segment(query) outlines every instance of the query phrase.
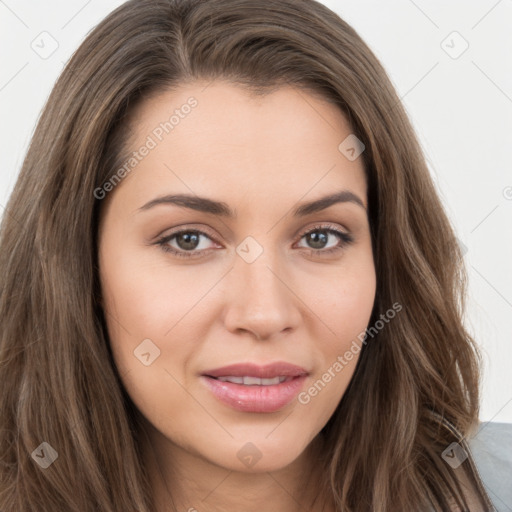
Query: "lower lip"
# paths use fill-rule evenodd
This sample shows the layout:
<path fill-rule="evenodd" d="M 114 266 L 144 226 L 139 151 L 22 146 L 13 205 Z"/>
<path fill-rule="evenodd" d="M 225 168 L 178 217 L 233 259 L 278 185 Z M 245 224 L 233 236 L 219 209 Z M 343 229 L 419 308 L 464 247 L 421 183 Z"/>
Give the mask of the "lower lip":
<path fill-rule="evenodd" d="M 201 377 L 207 386 L 220 401 L 233 408 L 243 412 L 266 413 L 270 413 L 278 411 L 293 401 L 303 386 L 307 376 L 302 375 L 293 378 L 292 380 L 275 385 L 261 386 L 252 386 L 236 384 L 222 381 L 206 376 Z"/>

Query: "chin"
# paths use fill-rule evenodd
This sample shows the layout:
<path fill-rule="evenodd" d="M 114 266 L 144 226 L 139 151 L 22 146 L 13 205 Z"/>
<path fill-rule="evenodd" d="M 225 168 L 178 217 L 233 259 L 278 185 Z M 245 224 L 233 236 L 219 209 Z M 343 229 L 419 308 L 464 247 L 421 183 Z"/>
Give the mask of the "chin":
<path fill-rule="evenodd" d="M 285 430 L 286 419 L 282 425 L 278 426 L 274 432 L 270 429 L 252 430 L 252 432 L 234 439 L 230 439 L 229 444 L 217 447 L 214 453 L 203 452 L 206 457 L 214 463 L 232 471 L 247 473 L 262 473 L 282 470 L 295 462 L 304 452 L 317 433 L 311 433 L 291 431 L 289 427 Z"/>

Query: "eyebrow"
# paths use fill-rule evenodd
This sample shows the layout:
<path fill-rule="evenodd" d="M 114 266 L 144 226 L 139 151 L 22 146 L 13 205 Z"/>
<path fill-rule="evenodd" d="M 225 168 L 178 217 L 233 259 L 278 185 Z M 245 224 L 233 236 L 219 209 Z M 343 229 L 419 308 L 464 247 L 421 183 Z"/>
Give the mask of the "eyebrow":
<path fill-rule="evenodd" d="M 146 211 L 158 205 L 173 205 L 198 211 L 228 218 L 236 218 L 236 211 L 231 210 L 229 206 L 224 202 L 212 200 L 204 197 L 186 194 L 174 194 L 158 197 L 148 202 L 138 209 L 138 211 Z M 333 205 L 339 203 L 352 203 L 361 206 L 365 211 L 366 208 L 359 196 L 347 190 L 343 190 L 336 193 L 309 202 L 303 203 L 292 211 L 294 216 L 301 217 L 324 210 Z"/>

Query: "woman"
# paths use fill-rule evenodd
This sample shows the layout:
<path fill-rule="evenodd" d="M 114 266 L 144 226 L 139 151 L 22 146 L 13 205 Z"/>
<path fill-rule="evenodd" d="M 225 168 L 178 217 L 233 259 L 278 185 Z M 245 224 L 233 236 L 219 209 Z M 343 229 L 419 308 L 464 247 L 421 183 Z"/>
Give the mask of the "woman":
<path fill-rule="evenodd" d="M 352 28 L 324 6 L 309 0 L 265 0 L 130 0 L 107 17 L 86 39 L 63 71 L 43 112 L 3 220 L 1 231 L 1 447 L 0 503 L 4 512 L 36 510 L 115 511 L 307 510 L 312 511 L 493 510 L 465 441 L 478 423 L 478 357 L 475 344 L 462 325 L 465 275 L 457 240 L 443 210 L 409 121 L 381 65 Z"/>

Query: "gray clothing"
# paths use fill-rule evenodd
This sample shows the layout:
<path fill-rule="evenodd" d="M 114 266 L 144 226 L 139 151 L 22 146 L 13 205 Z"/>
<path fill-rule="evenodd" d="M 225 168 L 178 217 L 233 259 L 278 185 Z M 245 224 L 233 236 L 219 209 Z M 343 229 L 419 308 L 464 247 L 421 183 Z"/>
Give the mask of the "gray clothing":
<path fill-rule="evenodd" d="M 506 423 L 489 422 L 480 424 L 478 431 L 471 438 L 467 439 L 470 452 L 485 489 L 496 510 L 500 512 L 512 512 L 512 424 Z"/>

